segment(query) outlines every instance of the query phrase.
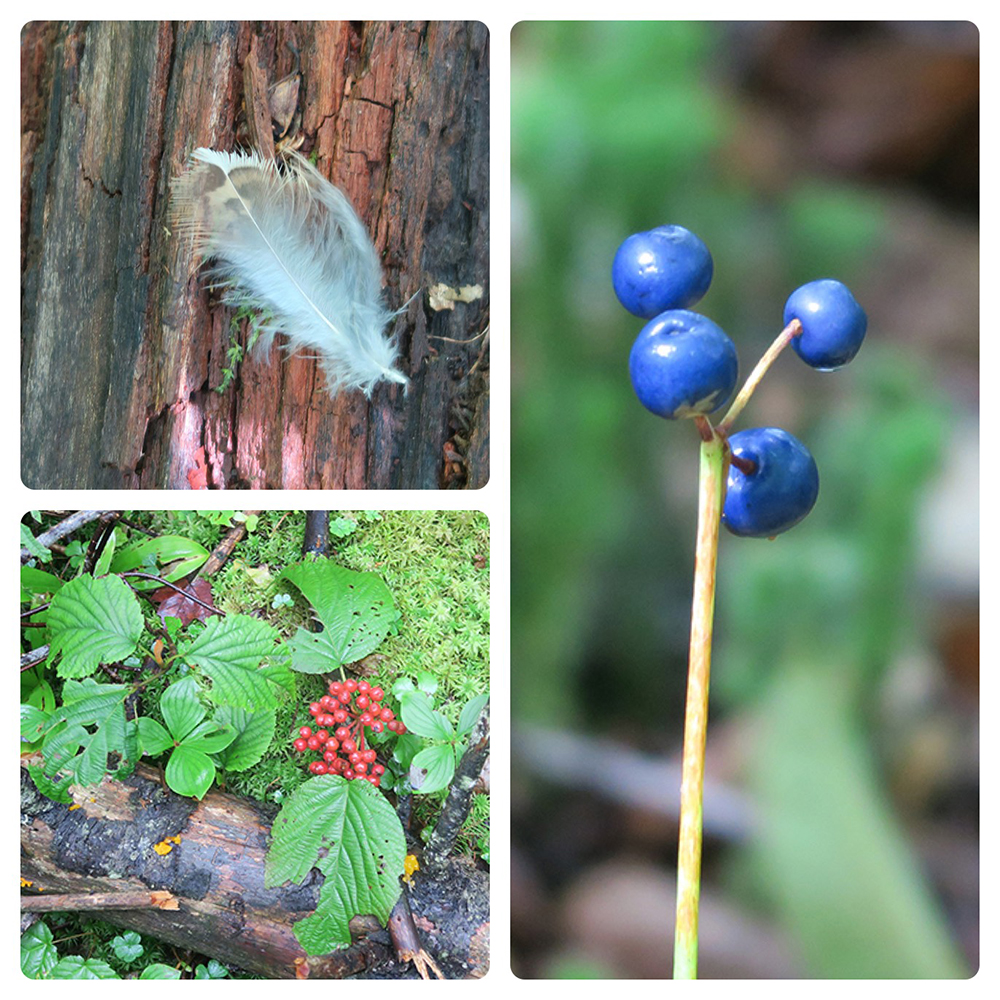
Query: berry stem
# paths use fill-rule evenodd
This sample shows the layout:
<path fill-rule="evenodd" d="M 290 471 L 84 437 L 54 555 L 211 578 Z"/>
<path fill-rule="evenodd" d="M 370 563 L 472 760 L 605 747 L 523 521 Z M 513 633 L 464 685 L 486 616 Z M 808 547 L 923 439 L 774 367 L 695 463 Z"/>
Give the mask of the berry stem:
<path fill-rule="evenodd" d="M 697 979 L 698 921 L 702 843 L 702 810 L 710 669 L 719 531 L 729 453 L 724 436 L 714 433 L 709 440 L 703 440 L 700 451 L 699 506 L 683 749 L 674 966 L 674 979 Z"/>
<path fill-rule="evenodd" d="M 802 325 L 798 319 L 793 319 L 781 332 L 758 362 L 725 415 L 716 428 L 725 437 L 746 405 L 762 378 L 787 345 L 802 332 Z"/>

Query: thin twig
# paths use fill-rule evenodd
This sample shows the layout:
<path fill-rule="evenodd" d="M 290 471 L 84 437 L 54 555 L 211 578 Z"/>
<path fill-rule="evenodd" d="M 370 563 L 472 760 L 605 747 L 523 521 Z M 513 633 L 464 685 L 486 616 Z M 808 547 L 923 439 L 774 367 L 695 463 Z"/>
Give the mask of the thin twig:
<path fill-rule="evenodd" d="M 189 591 L 174 584 L 158 576 L 136 571 L 130 571 L 119 574 L 122 578 L 139 578 L 155 581 L 173 590 L 193 602 L 220 616 L 225 616 L 224 612 L 199 598 Z"/>
<path fill-rule="evenodd" d="M 73 513 L 57 524 L 37 536 L 36 542 L 43 547 L 47 548 L 53 543 L 71 533 L 83 525 L 112 512 L 97 510 L 86 510 Z M 21 547 L 21 562 L 23 563 L 32 558 L 32 554 L 27 547 Z"/>
<path fill-rule="evenodd" d="M 66 912 L 88 910 L 130 910 L 153 909 L 175 910 L 179 909 L 177 898 L 170 892 L 163 890 L 123 890 L 100 893 L 83 893 L 28 895 L 21 895 L 21 910 L 36 912 Z"/>
<path fill-rule="evenodd" d="M 23 672 L 45 659 L 48 655 L 50 646 L 47 644 L 29 651 L 21 655 L 20 660 L 20 672 Z"/>

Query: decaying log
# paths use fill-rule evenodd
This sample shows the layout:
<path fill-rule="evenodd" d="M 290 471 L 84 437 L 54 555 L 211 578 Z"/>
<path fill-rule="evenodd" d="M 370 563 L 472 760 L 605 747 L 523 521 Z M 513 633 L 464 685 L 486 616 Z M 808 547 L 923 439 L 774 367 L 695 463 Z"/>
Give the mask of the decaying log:
<path fill-rule="evenodd" d="M 324 876 L 314 869 L 303 885 L 264 887 L 264 862 L 270 827 L 277 809 L 212 790 L 200 801 L 175 795 L 164 787 L 157 771 L 144 766 L 122 781 L 107 778 L 95 787 L 73 790 L 77 808 L 52 801 L 38 794 L 24 766 L 21 773 L 21 873 L 35 891 L 62 893 L 167 890 L 177 897 L 179 909 L 109 910 L 102 919 L 269 978 L 415 977 L 418 973 L 397 963 L 388 933 L 369 917 L 352 920 L 353 945 L 324 956 L 306 956 L 294 936 L 292 925 L 313 911 Z M 416 879 L 410 898 L 427 946 L 449 978 L 479 975 L 486 969 L 488 946 L 488 897 L 484 877 L 459 860 L 444 880 Z"/>
<path fill-rule="evenodd" d="M 488 477 L 488 362 L 474 338 L 489 322 L 489 31 L 479 22 L 269 22 L 28 22 L 21 34 L 22 478 L 32 488 L 398 488 L 479 487 Z M 170 185 L 195 147 L 269 146 L 269 127 L 281 141 L 316 157 L 317 167 L 350 197 L 383 260 L 386 305 L 401 312 L 394 322 L 410 387 L 380 384 L 370 400 L 355 391 L 328 398 L 315 360 L 273 349 L 232 364 L 248 337 L 246 323 L 231 333 L 232 314 L 209 292 L 189 246 L 169 231 Z M 441 306 L 429 300 L 428 289 L 480 287 L 482 296 Z M 460 440 L 458 461 L 446 477 L 445 443 Z"/>

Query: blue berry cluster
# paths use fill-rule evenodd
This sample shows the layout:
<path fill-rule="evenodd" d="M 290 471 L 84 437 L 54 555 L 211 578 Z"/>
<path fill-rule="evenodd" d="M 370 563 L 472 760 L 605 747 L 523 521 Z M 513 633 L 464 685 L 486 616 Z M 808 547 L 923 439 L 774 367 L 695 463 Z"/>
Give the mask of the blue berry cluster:
<path fill-rule="evenodd" d="M 629 236 L 618 249 L 611 269 L 616 297 L 629 312 L 648 320 L 636 339 L 629 357 L 630 378 L 639 400 L 650 412 L 667 419 L 706 417 L 724 407 L 734 392 L 738 374 L 738 356 L 733 342 L 717 324 L 691 309 L 707 292 L 713 276 L 713 259 L 703 241 L 682 226 L 669 225 Z M 806 446 L 780 428 L 760 427 L 733 434 L 728 442 L 731 458 L 722 521 L 733 534 L 748 537 L 773 537 L 795 525 L 810 512 L 818 496 L 819 481 L 816 463 Z M 859 350 L 867 328 L 867 317 L 845 285 L 830 278 L 807 283 L 790 294 L 783 313 L 786 326 L 796 319 L 800 325 L 790 344 L 808 366 L 830 372 L 849 362 Z"/>

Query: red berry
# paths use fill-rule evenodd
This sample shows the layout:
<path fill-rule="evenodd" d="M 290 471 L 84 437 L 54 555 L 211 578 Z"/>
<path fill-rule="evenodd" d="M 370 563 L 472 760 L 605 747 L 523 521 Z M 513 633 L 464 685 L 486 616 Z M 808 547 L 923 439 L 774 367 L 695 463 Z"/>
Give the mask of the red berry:
<path fill-rule="evenodd" d="M 388 708 L 384 708 L 380 713 L 380 717 L 382 721 L 387 722 L 392 721 L 395 717 L 394 712 Z"/>
<path fill-rule="evenodd" d="M 351 693 L 345 690 L 338 693 L 337 698 L 342 704 L 346 704 L 350 702 L 352 697 Z"/>
<path fill-rule="evenodd" d="M 310 704 L 309 709 L 310 714 L 317 715 L 321 711 L 321 707 L 318 701 Z"/>
<path fill-rule="evenodd" d="M 326 740 L 325 747 L 326 750 L 336 752 L 339 748 L 339 742 L 336 738 L 331 738 Z"/>
<path fill-rule="evenodd" d="M 323 742 L 314 735 L 310 737 L 307 741 L 308 748 L 312 750 L 319 749 L 322 745 Z"/>
<path fill-rule="evenodd" d="M 307 740 L 301 737 L 294 740 L 293 745 L 294 749 L 298 752 L 304 752 L 307 748 Z"/>
<path fill-rule="evenodd" d="M 324 729 L 320 729 L 316 731 L 315 736 L 324 742 L 329 739 L 329 733 Z"/>
<path fill-rule="evenodd" d="M 352 780 L 355 776 L 354 772 L 350 768 L 346 768 L 342 773 L 345 779 Z"/>
<path fill-rule="evenodd" d="M 340 707 L 333 712 L 333 717 L 336 723 L 342 723 L 347 721 L 349 717 L 349 713 Z"/>
<path fill-rule="evenodd" d="M 302 726 L 299 731 L 299 735 L 304 738 L 307 738 L 313 735 L 312 729 L 308 726 Z"/>
<path fill-rule="evenodd" d="M 342 741 L 350 737 L 350 730 L 347 726 L 342 726 L 335 731 L 336 738 Z"/>
<path fill-rule="evenodd" d="M 357 691 L 358 687 L 358 682 L 352 678 L 347 680 L 344 684 L 344 688 L 349 692 L 353 692 Z"/>
<path fill-rule="evenodd" d="M 397 732 L 399 727 L 400 723 L 396 721 L 391 721 L 387 723 L 387 727 L 390 731 Z"/>
<path fill-rule="evenodd" d="M 375 764 L 372 769 L 373 774 L 377 776 L 382 775 L 385 770 L 384 766 L 380 764 Z"/>
<path fill-rule="evenodd" d="M 372 723 L 371 728 L 373 732 L 379 733 L 383 731 L 383 723 L 380 721 L 376 721 Z"/>
<path fill-rule="evenodd" d="M 380 777 L 376 775 L 368 775 L 370 776 L 365 776 L 367 781 L 368 781 L 376 788 L 380 786 Z"/>
<path fill-rule="evenodd" d="M 368 681 L 363 680 L 358 683 L 357 691 L 361 694 L 367 694 L 371 690 L 371 686 Z"/>
<path fill-rule="evenodd" d="M 341 682 L 336 680 L 329 683 L 328 688 L 330 695 L 337 695 L 340 691 L 342 687 Z"/>
<path fill-rule="evenodd" d="M 361 761 L 355 766 L 355 770 L 357 774 L 366 774 L 368 769 L 368 765 L 365 761 Z"/>
<path fill-rule="evenodd" d="M 369 726 L 373 721 L 372 714 L 366 711 L 359 716 L 359 720 L 362 726 Z"/>
<path fill-rule="evenodd" d="M 338 773 L 343 770 L 345 763 L 341 758 L 335 757 L 333 761 L 330 764 L 328 770 L 331 773 Z"/>
<path fill-rule="evenodd" d="M 324 751 L 323 758 L 327 764 L 331 764 L 337 757 L 336 753 L 330 750 Z"/>
<path fill-rule="evenodd" d="M 401 735 L 407 732 L 406 726 L 401 721 L 397 721 L 397 725 L 396 730 L 397 734 Z"/>
<path fill-rule="evenodd" d="M 325 764 L 320 761 L 314 761 L 309 764 L 309 771 L 313 773 L 319 773 L 318 768 L 321 766 L 325 768 Z"/>
<path fill-rule="evenodd" d="M 365 694 L 358 694 L 355 700 L 356 707 L 363 710 L 369 707 L 370 700 Z"/>
<path fill-rule="evenodd" d="M 321 761 L 316 761 L 315 773 L 320 774 L 324 774 L 328 773 L 328 768 L 326 764 Z"/>
<path fill-rule="evenodd" d="M 325 710 L 330 710 L 336 703 L 335 699 L 331 699 L 329 695 L 325 695 L 318 701 L 321 708 Z"/>
<path fill-rule="evenodd" d="M 376 701 L 381 701 L 384 696 L 383 688 L 379 687 L 372 688 L 370 693 L 373 700 Z"/>
<path fill-rule="evenodd" d="M 341 741 L 341 748 L 345 753 L 349 754 L 353 752 L 357 749 L 357 745 L 355 741 L 349 738 Z"/>
<path fill-rule="evenodd" d="M 363 759 L 362 753 L 359 751 L 354 751 L 349 754 L 349 759 L 352 765 L 361 762 Z"/>

